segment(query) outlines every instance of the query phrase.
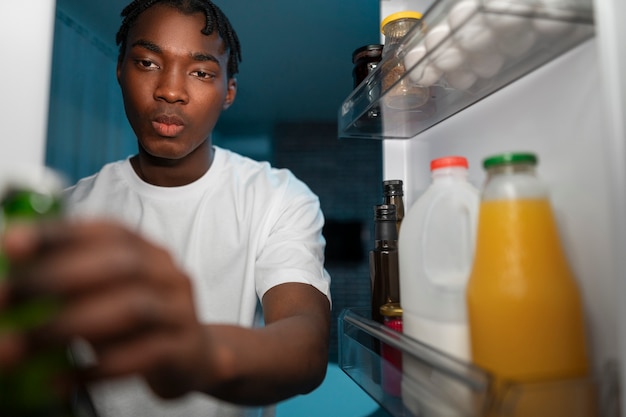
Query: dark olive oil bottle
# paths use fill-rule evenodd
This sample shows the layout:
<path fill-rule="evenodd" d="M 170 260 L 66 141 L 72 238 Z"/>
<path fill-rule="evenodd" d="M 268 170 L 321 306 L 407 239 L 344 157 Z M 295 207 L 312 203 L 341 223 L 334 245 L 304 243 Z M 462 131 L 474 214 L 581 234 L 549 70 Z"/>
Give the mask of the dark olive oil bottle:
<path fill-rule="evenodd" d="M 379 308 L 387 303 L 400 303 L 398 256 L 397 238 L 398 240 L 396 209 L 395 205 L 382 204 L 374 206 L 374 247 L 370 252 L 371 308 L 372 319 L 382 324 L 384 321 Z"/>

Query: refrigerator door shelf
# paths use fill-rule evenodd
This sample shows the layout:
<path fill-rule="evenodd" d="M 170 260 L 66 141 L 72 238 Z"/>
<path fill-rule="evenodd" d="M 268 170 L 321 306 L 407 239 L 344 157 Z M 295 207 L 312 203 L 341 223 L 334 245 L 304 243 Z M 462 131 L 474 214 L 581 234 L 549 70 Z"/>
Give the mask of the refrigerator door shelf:
<path fill-rule="evenodd" d="M 407 336 L 392 330 L 365 317 L 367 312 L 356 309 L 344 309 L 339 318 L 339 366 L 345 373 L 377 402 L 393 417 L 440 417 L 447 416 L 479 417 L 486 416 L 493 417 L 584 416 L 613 417 L 619 415 L 619 397 L 617 364 L 610 361 L 596 378 L 568 379 L 531 383 L 505 383 L 497 386 L 489 373 L 469 363 L 463 362 Z M 376 346 L 397 349 L 402 353 L 401 370 L 377 353 Z M 388 389 L 401 384 L 401 393 Z"/>
<path fill-rule="evenodd" d="M 387 55 L 378 66 L 352 93 L 343 103 L 339 110 L 339 138 L 409 139 L 489 95 L 594 36 L 593 14 L 591 1 L 581 0 L 437 0 L 424 15 L 421 26 L 414 27 L 392 53 Z M 424 105 L 412 106 L 419 101 L 394 99 L 407 78 L 413 84 L 429 90 L 430 98 Z M 396 81 L 399 71 L 405 75 Z M 405 102 L 406 107 L 397 106 Z"/>

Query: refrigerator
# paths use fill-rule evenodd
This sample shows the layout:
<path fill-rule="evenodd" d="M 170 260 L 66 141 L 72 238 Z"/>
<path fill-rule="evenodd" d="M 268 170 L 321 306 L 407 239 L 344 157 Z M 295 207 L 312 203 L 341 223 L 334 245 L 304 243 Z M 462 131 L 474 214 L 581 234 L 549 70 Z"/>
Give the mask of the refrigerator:
<path fill-rule="evenodd" d="M 530 151 L 539 156 L 538 175 L 547 184 L 562 243 L 582 293 L 593 369 L 592 377 L 598 390 L 599 416 L 618 416 L 626 405 L 626 386 L 620 383 L 626 364 L 626 233 L 625 110 L 626 94 L 626 26 L 620 23 L 626 15 L 626 3 L 621 0 L 557 0 L 544 2 L 531 0 L 478 0 L 476 9 L 443 41 L 419 60 L 406 61 L 407 53 L 424 42 L 429 30 L 450 19 L 450 13 L 463 0 L 380 0 L 381 19 L 399 10 L 416 10 L 424 13 L 422 26 L 409 32 L 394 53 L 384 58 L 377 67 L 343 102 L 339 111 L 339 137 L 343 140 L 381 140 L 383 144 L 383 179 L 403 179 L 405 189 L 405 207 L 410 208 L 430 183 L 429 161 L 445 155 L 464 155 L 469 161 L 469 180 L 480 189 L 486 178 L 481 162 L 484 158 L 501 152 Z M 476 21 L 492 14 L 498 18 L 519 18 L 527 26 L 510 39 L 518 41 L 543 23 L 556 24 L 545 32 L 538 31 L 531 47 L 513 45 L 497 69 L 464 90 L 453 87 L 444 74 L 430 88 L 433 107 L 425 110 L 389 109 L 384 101 L 394 88 L 384 86 L 384 77 L 391 67 L 404 62 L 406 74 L 416 71 L 453 46 L 454 34 L 460 35 Z M 385 361 L 367 349 L 367 338 L 374 338 L 418 357 L 429 370 L 430 382 L 424 388 L 423 398 L 438 397 L 441 402 L 451 401 L 442 386 L 432 382 L 436 378 L 453 380 L 470 387 L 480 404 L 490 401 L 488 382 L 481 369 L 449 359 L 366 319 L 361 312 L 347 310 L 340 317 L 340 367 L 393 416 L 410 415 L 398 398 L 390 398 L 381 387 L 379 368 Z M 457 410 L 449 415 L 482 415 L 474 409 Z M 501 415 L 518 415 L 513 400 L 508 411 L 501 409 Z M 424 408 L 422 415 L 439 415 Z"/>
<path fill-rule="evenodd" d="M 6 99 L 0 114 L 0 121 L 3 131 L 2 153 L 0 151 L 0 175 L 22 166 L 42 166 L 45 159 L 45 144 L 47 132 L 48 106 L 50 86 L 50 72 L 52 64 L 52 51 L 54 24 L 55 0 L 41 0 L 37 2 L 37 13 L 33 13 L 32 5 L 26 2 L 4 1 L 0 4 L 0 47 L 3 57 L 2 77 L 0 77 L 0 88 Z"/>

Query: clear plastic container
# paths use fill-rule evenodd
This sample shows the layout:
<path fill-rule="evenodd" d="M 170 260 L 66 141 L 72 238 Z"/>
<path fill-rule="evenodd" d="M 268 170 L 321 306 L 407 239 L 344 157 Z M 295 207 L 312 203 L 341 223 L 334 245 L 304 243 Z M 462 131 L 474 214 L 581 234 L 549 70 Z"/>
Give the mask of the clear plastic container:
<path fill-rule="evenodd" d="M 384 101 L 385 105 L 391 108 L 399 110 L 408 110 L 418 108 L 424 105 L 429 99 L 430 93 L 428 88 L 413 83 L 408 77 L 404 77 L 405 71 L 405 67 L 403 61 L 399 61 L 383 69 L 384 75 L 382 82 L 383 91 L 387 91 Z M 397 47 L 405 36 L 417 25 L 421 25 L 422 14 L 414 11 L 401 11 L 388 16 L 381 22 L 381 30 L 385 37 L 385 41 L 382 55 L 383 59 L 388 56 L 396 52 Z"/>
<path fill-rule="evenodd" d="M 418 29 L 412 30 L 403 38 L 399 46 L 389 49 L 386 56 L 371 75 L 369 82 L 363 83 L 346 98 L 339 108 L 339 138 L 410 139 L 561 55 L 594 36 L 593 2 L 589 0 L 437 0 L 425 11 Z M 400 63 L 409 81 L 399 81 L 398 85 L 418 85 L 429 88 L 430 94 L 425 104 L 415 109 L 402 109 L 387 105 L 393 95 L 391 83 L 384 81 L 388 73 Z"/>
<path fill-rule="evenodd" d="M 592 390 L 598 393 L 598 408 L 595 417 L 616 417 L 620 415 L 620 393 L 619 361 L 613 360 L 604 363 L 597 375 L 586 378 L 568 378 L 529 383 L 508 381 L 505 390 L 496 392 L 492 375 L 475 365 L 452 358 L 448 355 L 381 324 L 368 319 L 369 308 L 350 308 L 342 311 L 338 320 L 339 350 L 339 366 L 351 379 L 374 399 L 393 417 L 461 417 L 556 417 L 551 408 L 538 410 L 528 408 L 545 398 L 567 392 L 569 396 L 561 396 L 567 417 L 589 417 L 589 396 L 585 394 Z M 402 359 L 411 358 L 412 362 L 420 364 L 420 373 L 416 375 L 404 373 L 370 349 L 373 344 L 384 344 L 402 351 Z M 391 395 L 383 384 L 386 380 L 380 378 L 380 367 L 386 367 L 390 377 L 401 378 L 404 384 L 413 386 L 410 409 L 405 406 L 406 399 Z M 464 396 L 457 395 L 460 390 Z"/>

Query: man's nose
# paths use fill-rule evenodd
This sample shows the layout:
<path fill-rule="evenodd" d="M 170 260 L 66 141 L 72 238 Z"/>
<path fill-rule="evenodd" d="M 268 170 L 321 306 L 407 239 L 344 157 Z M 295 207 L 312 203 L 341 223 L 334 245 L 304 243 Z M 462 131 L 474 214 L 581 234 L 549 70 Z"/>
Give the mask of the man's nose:
<path fill-rule="evenodd" d="M 164 100 L 170 103 L 180 102 L 185 103 L 188 101 L 188 96 L 185 82 L 186 78 L 185 74 L 180 71 L 176 71 L 174 68 L 169 70 L 163 70 L 159 79 L 159 83 L 154 93 L 154 98 L 157 100 Z"/>

